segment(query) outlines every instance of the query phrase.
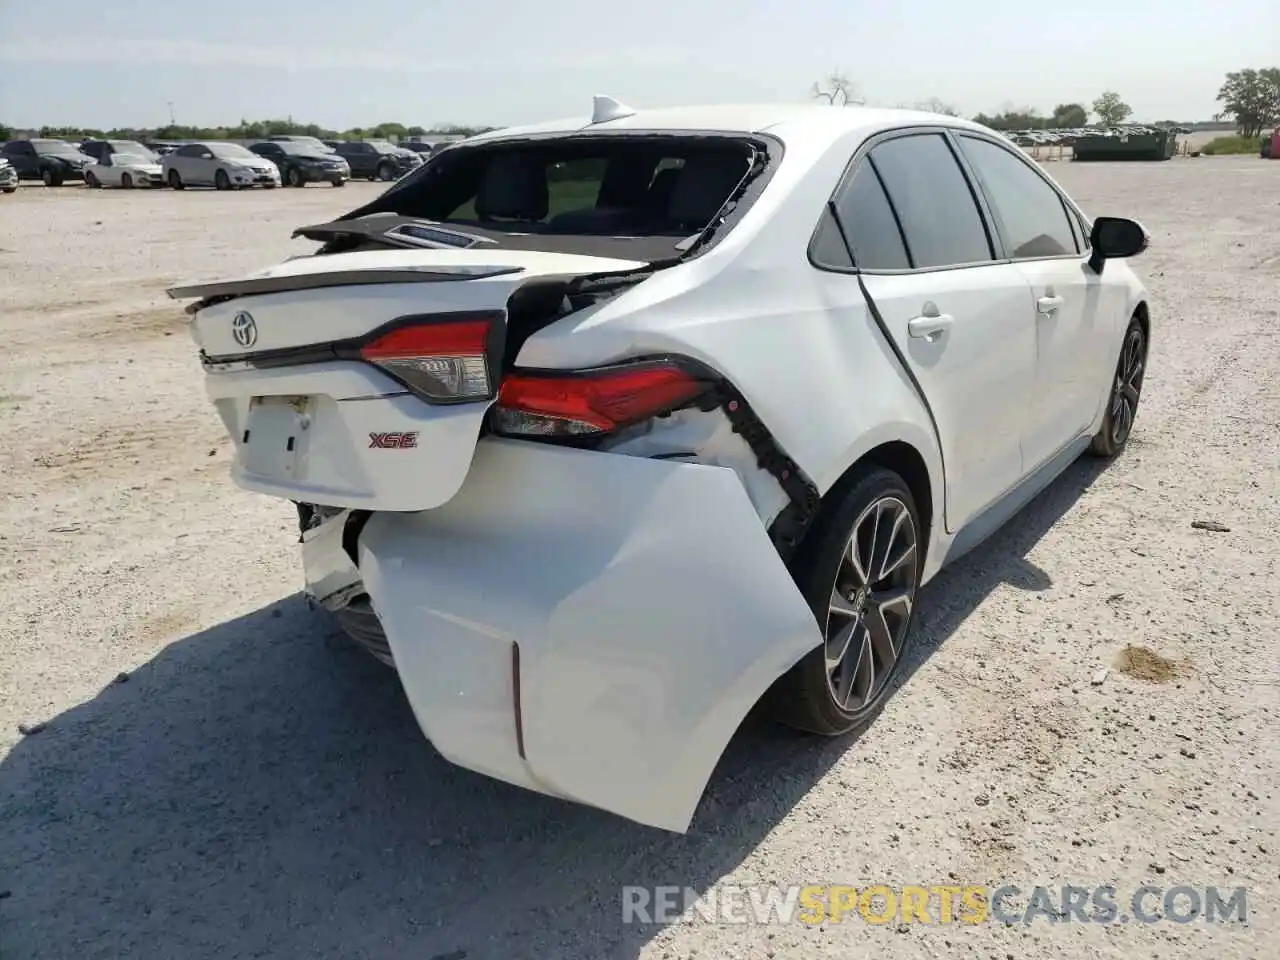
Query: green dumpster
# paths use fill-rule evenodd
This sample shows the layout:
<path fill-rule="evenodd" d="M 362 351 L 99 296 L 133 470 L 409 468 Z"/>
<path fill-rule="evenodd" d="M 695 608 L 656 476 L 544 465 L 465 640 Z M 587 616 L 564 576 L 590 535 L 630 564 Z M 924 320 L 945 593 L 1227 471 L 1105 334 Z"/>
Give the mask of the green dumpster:
<path fill-rule="evenodd" d="M 1157 161 L 1170 159 L 1176 152 L 1176 135 L 1166 130 L 1145 130 L 1140 132 L 1120 132 L 1109 135 L 1091 135 L 1077 138 L 1073 148 L 1073 161 Z"/>

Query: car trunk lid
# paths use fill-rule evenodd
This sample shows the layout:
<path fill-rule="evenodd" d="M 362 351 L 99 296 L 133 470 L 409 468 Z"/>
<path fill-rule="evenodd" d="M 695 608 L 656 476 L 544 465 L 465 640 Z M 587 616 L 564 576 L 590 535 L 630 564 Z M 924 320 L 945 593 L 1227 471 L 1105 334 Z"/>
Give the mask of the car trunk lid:
<path fill-rule="evenodd" d="M 466 477 L 486 413 L 496 394 L 503 366 L 512 295 L 531 284 L 568 284 L 586 277 L 633 274 L 647 266 L 644 262 L 539 251 L 449 250 L 374 250 L 295 259 L 247 278 L 173 288 L 170 296 L 193 299 L 191 333 L 200 347 L 208 392 L 235 445 L 232 478 L 245 489 L 309 503 L 374 510 L 411 511 L 435 508 L 453 497 Z"/>

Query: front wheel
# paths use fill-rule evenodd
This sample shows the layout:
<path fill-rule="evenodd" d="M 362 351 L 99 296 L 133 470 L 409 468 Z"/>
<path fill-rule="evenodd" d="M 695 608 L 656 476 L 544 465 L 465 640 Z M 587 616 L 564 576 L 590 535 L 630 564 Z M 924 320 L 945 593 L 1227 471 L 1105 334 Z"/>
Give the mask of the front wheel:
<path fill-rule="evenodd" d="M 871 465 L 850 475 L 796 561 L 796 580 L 822 628 L 824 643 L 809 653 L 776 682 L 767 697 L 775 718 L 792 727 L 822 735 L 839 735 L 867 725 L 878 712 L 908 653 L 912 620 L 922 564 L 924 534 L 912 494 L 899 474 Z"/>
<path fill-rule="evenodd" d="M 1 188 L 5 194 L 12 194 L 16 192 L 18 188 L 15 186 Z"/>
<path fill-rule="evenodd" d="M 215 189 L 222 191 L 226 191 L 231 189 L 231 184 L 229 176 L 225 170 L 220 169 L 215 172 Z"/>
<path fill-rule="evenodd" d="M 46 187 L 57 187 L 62 185 L 63 181 L 63 177 L 55 172 L 51 168 L 47 167 L 42 170 L 41 179 Z"/>
<path fill-rule="evenodd" d="M 85 173 L 85 182 L 88 187 L 93 188 L 101 188 L 103 185 L 93 173 L 90 171 Z"/>
<path fill-rule="evenodd" d="M 377 179 L 384 182 L 388 182 L 394 179 L 394 171 L 393 166 L 389 163 L 383 162 L 377 168 L 376 175 Z"/>
<path fill-rule="evenodd" d="M 185 186 L 179 173 L 176 169 L 171 169 L 168 173 L 167 177 L 170 188 L 177 190 L 183 190 Z"/>
<path fill-rule="evenodd" d="M 297 167 L 290 167 L 286 179 L 288 185 L 297 188 L 305 187 L 305 180 L 301 170 Z"/>
<path fill-rule="evenodd" d="M 134 188 L 134 182 L 130 173 L 123 173 L 121 177 L 121 188 L 128 190 Z"/>
<path fill-rule="evenodd" d="M 1147 338 L 1141 323 L 1135 318 L 1131 322 L 1126 332 L 1108 398 L 1107 410 L 1101 428 L 1091 441 L 1090 452 L 1099 457 L 1114 457 L 1123 450 L 1131 434 L 1141 394 L 1147 356 Z"/>

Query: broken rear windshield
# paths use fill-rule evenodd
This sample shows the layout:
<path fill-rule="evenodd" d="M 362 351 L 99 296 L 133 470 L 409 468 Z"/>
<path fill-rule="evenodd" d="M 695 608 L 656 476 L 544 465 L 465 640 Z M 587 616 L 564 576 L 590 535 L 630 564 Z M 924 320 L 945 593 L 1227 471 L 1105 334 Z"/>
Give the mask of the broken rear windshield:
<path fill-rule="evenodd" d="M 566 137 L 547 140 L 513 141 L 457 147 L 440 153 L 418 172 L 351 216 L 391 213 L 500 234 L 527 234 L 566 237 L 671 237 L 677 240 L 703 231 L 746 178 L 760 149 L 751 142 L 731 136 L 628 136 Z"/>

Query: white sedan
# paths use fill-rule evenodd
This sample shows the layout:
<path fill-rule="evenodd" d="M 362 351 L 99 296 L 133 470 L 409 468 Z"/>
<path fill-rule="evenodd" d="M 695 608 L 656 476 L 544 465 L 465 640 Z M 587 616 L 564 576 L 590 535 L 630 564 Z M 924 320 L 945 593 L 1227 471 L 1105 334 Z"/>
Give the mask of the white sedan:
<path fill-rule="evenodd" d="M 90 140 L 81 144 L 79 149 L 96 160 L 96 164 L 85 169 L 85 183 L 91 187 L 117 187 L 128 189 L 142 186 L 156 188 L 165 186 L 159 156 L 143 145 L 134 141 L 112 140 Z"/>
<path fill-rule="evenodd" d="M 472 770 L 673 831 L 685 831 L 719 756 L 749 709 L 761 699 L 781 722 L 829 736 L 869 724 L 905 662 L 919 587 L 1002 524 L 1083 452 L 1114 457 L 1129 439 L 1143 384 L 1151 323 L 1146 293 L 1123 259 L 1145 250 L 1147 235 L 1132 219 L 1088 216 L 1035 164 L 994 131 L 953 117 L 889 110 L 765 105 L 641 111 L 598 97 L 593 116 L 483 135 L 448 148 L 371 202 L 334 222 L 299 229 L 320 249 L 247 278 L 171 290 L 189 299 L 208 392 L 236 444 L 233 477 L 241 487 L 298 503 L 308 590 L 361 642 L 394 666 L 423 730 L 445 757 Z"/>

